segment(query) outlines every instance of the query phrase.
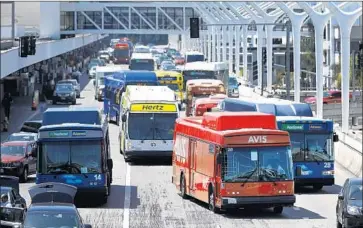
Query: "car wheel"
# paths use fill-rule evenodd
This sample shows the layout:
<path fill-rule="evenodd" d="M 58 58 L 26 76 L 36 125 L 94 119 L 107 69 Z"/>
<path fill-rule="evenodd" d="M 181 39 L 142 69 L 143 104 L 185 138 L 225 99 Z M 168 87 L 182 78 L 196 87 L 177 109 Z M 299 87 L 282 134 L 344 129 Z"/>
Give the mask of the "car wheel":
<path fill-rule="evenodd" d="M 338 228 L 342 228 L 342 225 L 339 221 L 338 216 L 336 216 L 336 227 Z"/>
<path fill-rule="evenodd" d="M 23 171 L 23 173 L 22 173 L 20 178 L 23 183 L 26 183 L 28 180 L 28 169 L 26 166 Z"/>
<path fill-rule="evenodd" d="M 186 183 L 185 178 L 183 174 L 181 174 L 180 179 L 180 190 L 181 196 L 184 200 L 185 199 L 187 198 L 186 189 Z"/>
<path fill-rule="evenodd" d="M 76 100 L 74 101 L 72 101 L 72 105 L 76 105 Z"/>

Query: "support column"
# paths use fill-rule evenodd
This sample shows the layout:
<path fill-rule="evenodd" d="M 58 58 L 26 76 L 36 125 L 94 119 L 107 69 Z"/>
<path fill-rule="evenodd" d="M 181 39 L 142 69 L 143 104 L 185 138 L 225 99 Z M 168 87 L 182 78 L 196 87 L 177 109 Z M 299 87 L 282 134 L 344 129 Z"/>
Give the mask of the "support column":
<path fill-rule="evenodd" d="M 342 104 L 342 130 L 345 134 L 349 131 L 349 93 L 350 77 L 349 73 L 350 63 L 350 37 L 351 27 L 348 28 L 343 26 L 344 27 L 340 27 L 341 35 L 341 71 L 342 73 L 341 78 L 341 82 Z"/>
<path fill-rule="evenodd" d="M 257 26 L 257 40 L 258 38 L 257 47 L 257 56 L 258 74 L 258 85 L 259 89 L 262 89 L 262 82 L 263 72 L 262 61 L 262 57 L 263 39 L 263 30 L 261 26 Z"/>
<path fill-rule="evenodd" d="M 227 27 L 225 26 L 223 26 L 223 31 L 221 39 L 222 43 L 222 60 L 223 62 L 227 62 L 227 48 L 228 34 Z"/>
<path fill-rule="evenodd" d="M 271 92 L 272 88 L 272 73 L 273 65 L 272 67 L 273 49 L 272 34 L 273 30 L 273 26 L 269 25 L 267 27 L 266 25 L 266 30 L 267 36 L 266 40 L 267 44 L 266 48 L 267 62 L 267 83 L 266 90 L 269 92 Z"/>
<path fill-rule="evenodd" d="M 182 36 L 182 51 L 185 52 L 187 51 L 187 49 L 186 36 L 184 33 Z"/>
<path fill-rule="evenodd" d="M 208 59 L 208 52 L 209 54 L 208 49 L 208 41 L 209 43 L 208 35 L 208 31 L 205 31 L 203 35 L 203 40 L 204 40 L 203 44 L 204 48 L 203 54 L 205 55 L 205 59 Z"/>
<path fill-rule="evenodd" d="M 234 28 L 233 26 L 229 26 L 228 30 L 229 43 L 228 47 L 229 47 L 228 61 L 229 65 L 229 73 L 232 74 L 233 72 L 233 34 L 234 36 L 233 28 Z"/>
<path fill-rule="evenodd" d="M 235 68 L 236 76 L 239 77 L 240 75 L 240 66 L 239 68 L 240 62 L 240 51 L 241 33 L 240 26 L 236 26 L 235 29 L 235 41 L 236 39 L 235 46 Z"/>
<path fill-rule="evenodd" d="M 217 29 L 217 33 L 216 31 L 217 36 L 217 40 L 216 38 L 217 44 L 216 43 L 217 50 L 217 54 L 216 61 L 219 62 L 221 61 L 221 27 L 218 26 Z"/>
<path fill-rule="evenodd" d="M 216 40 L 216 30 L 217 30 L 215 26 L 213 26 L 212 29 L 212 41 L 211 39 L 212 43 L 212 50 L 211 48 L 212 54 L 212 62 L 216 62 L 217 49 Z"/>
<path fill-rule="evenodd" d="M 294 101 L 296 102 L 300 102 L 300 88 L 301 68 L 301 53 L 300 55 L 301 49 L 301 35 L 300 31 L 301 25 L 300 23 L 293 23 L 292 21 L 293 28 L 292 26 L 293 34 L 293 40 L 294 60 Z"/>
<path fill-rule="evenodd" d="M 248 66 L 247 55 L 248 57 L 248 41 L 247 43 L 248 35 L 248 29 L 247 25 L 244 25 L 243 28 L 243 76 L 248 83 L 249 79 L 249 78 L 247 74 Z"/>
<path fill-rule="evenodd" d="M 329 58 L 329 64 L 330 68 L 329 72 L 330 78 L 329 86 L 331 86 L 333 77 L 335 73 L 334 69 L 335 63 L 335 39 L 334 28 L 332 22 L 332 17 L 330 18 L 329 29 L 329 35 L 330 39 L 329 49 L 330 49 L 329 52 L 330 57 Z"/>
<path fill-rule="evenodd" d="M 212 49 L 212 45 L 213 39 L 212 41 L 213 32 L 212 34 L 208 28 L 208 62 L 212 62 L 212 52 L 213 54 Z"/>
<path fill-rule="evenodd" d="M 323 118 L 323 35 L 324 23 L 318 24 L 320 23 L 316 23 L 315 25 L 314 23 L 315 31 L 315 48 L 316 68 L 316 91 L 317 95 L 316 104 L 316 116 L 319 118 Z"/>

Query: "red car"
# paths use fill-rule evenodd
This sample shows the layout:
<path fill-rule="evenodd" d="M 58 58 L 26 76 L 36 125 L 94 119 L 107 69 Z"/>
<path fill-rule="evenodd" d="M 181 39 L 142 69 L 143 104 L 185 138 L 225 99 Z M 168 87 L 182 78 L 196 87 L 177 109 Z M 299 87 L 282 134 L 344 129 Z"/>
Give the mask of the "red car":
<path fill-rule="evenodd" d="M 174 60 L 175 65 L 181 65 L 185 64 L 185 60 L 184 57 L 180 56 L 176 56 L 175 55 Z"/>
<path fill-rule="evenodd" d="M 328 91 L 323 93 L 323 104 L 340 103 L 341 103 L 341 91 Z M 308 97 L 304 99 L 304 101 L 305 103 L 314 104 L 316 103 L 316 98 L 315 96 L 313 97 Z M 349 96 L 350 100 L 352 97 L 352 93 L 350 93 Z"/>
<path fill-rule="evenodd" d="M 32 141 L 9 141 L 1 144 L 1 152 L 0 175 L 8 175 L 15 176 L 19 177 L 22 182 L 26 182 L 28 180 L 28 176 L 36 173 L 36 167 L 37 147 L 36 142 Z"/>

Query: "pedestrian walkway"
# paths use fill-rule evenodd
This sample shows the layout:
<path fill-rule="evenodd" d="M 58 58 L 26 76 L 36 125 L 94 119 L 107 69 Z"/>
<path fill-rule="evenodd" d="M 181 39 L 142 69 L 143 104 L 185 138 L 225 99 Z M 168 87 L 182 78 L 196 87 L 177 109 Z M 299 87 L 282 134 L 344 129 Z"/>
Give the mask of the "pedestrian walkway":
<path fill-rule="evenodd" d="M 13 133 L 18 132 L 21 128 L 23 123 L 27 120 L 33 119 L 34 118 L 41 114 L 44 110 L 41 108 L 44 104 L 45 103 L 40 103 L 36 111 L 32 111 L 31 108 L 32 101 L 32 97 L 13 97 L 14 101 L 12 107 L 11 105 L 10 118 L 8 129 L 8 132 L 3 132 L 3 126 L 1 126 L 1 142 L 2 142 L 7 139 L 8 136 Z M 0 110 L 3 112 L 3 109 Z"/>

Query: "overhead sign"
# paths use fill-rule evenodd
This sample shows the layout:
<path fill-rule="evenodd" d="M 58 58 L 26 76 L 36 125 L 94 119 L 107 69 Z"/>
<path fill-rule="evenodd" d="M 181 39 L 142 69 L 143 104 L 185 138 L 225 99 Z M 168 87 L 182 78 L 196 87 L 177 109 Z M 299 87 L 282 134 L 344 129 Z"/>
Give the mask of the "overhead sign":
<path fill-rule="evenodd" d="M 281 130 L 290 131 L 288 130 L 295 131 L 303 131 L 304 129 L 304 124 L 282 124 Z"/>
<path fill-rule="evenodd" d="M 53 138 L 58 137 L 69 137 L 69 131 L 52 131 L 54 132 L 49 132 L 49 137 Z"/>
<path fill-rule="evenodd" d="M 130 109 L 131 111 L 140 112 L 176 112 L 177 110 L 176 105 L 174 104 L 132 104 Z"/>

